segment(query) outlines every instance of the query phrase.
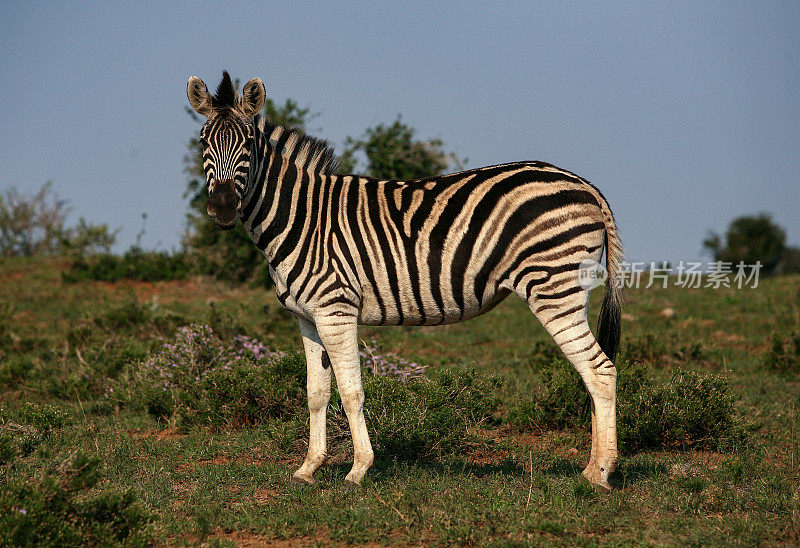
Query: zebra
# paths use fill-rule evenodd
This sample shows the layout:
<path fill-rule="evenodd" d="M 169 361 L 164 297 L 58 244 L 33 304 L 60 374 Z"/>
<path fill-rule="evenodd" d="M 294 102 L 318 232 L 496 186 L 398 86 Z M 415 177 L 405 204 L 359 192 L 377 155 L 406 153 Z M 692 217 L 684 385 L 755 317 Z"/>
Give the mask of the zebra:
<path fill-rule="evenodd" d="M 488 311 L 511 293 L 523 298 L 582 378 L 590 396 L 592 435 L 590 459 L 582 475 L 600 490 L 610 491 L 609 477 L 618 465 L 616 422 L 616 369 L 613 362 L 620 337 L 621 297 L 617 278 L 623 250 L 610 206 L 597 188 L 577 175 L 543 162 L 510 163 L 415 180 L 379 180 L 363 176 L 338 174 L 336 158 L 327 143 L 292 129 L 270 124 L 261 114 L 267 92 L 260 78 L 252 79 L 238 92 L 227 71 L 213 95 L 201 79 L 192 76 L 187 83 L 188 102 L 206 120 L 199 134 L 209 195 L 207 211 L 219 229 L 231 229 L 240 220 L 255 244 L 266 256 L 279 302 L 297 317 L 307 360 L 307 393 L 311 424 L 307 456 L 291 479 L 309 483 L 326 457 L 326 416 L 333 370 L 354 444 L 353 466 L 344 481 L 359 485 L 375 457 L 366 426 L 357 334 L 357 325 L 440 325 L 466 320 Z M 608 275 L 595 339 L 587 321 L 589 290 L 578 280 L 579 265 L 588 259 L 600 263 L 604 250 Z"/>

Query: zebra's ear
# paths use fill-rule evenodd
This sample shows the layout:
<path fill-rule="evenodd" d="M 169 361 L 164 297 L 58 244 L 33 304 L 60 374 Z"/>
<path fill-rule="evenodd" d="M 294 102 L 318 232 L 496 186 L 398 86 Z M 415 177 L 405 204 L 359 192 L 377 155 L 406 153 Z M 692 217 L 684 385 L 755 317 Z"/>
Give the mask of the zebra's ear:
<path fill-rule="evenodd" d="M 211 114 L 213 110 L 212 99 L 204 82 L 199 78 L 192 76 L 189 80 L 187 86 L 187 95 L 190 103 L 196 112 L 207 117 Z"/>
<path fill-rule="evenodd" d="M 259 113 L 264 106 L 265 98 L 265 88 L 263 83 L 260 78 L 254 78 L 244 86 L 242 91 L 241 106 L 243 113 L 248 117 L 252 117 Z"/>

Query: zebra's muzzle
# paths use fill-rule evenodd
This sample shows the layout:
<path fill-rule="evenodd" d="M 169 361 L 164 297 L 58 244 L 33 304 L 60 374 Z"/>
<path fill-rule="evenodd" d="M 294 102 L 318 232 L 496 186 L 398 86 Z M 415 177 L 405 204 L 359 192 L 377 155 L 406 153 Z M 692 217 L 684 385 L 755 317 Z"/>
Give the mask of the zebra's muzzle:
<path fill-rule="evenodd" d="M 218 181 L 211 192 L 207 205 L 207 211 L 214 221 L 217 228 L 222 229 L 231 229 L 235 226 L 240 202 L 239 198 L 236 192 L 233 180 L 229 179 L 224 181 Z"/>

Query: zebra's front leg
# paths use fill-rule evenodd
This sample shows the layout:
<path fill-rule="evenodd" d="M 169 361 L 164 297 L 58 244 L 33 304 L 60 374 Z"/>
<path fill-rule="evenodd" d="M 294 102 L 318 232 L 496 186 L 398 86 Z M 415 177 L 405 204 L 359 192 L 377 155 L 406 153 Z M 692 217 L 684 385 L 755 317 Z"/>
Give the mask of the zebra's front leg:
<path fill-rule="evenodd" d="M 340 315 L 317 320 L 317 328 L 322 342 L 329 355 L 344 409 L 347 416 L 354 446 L 354 462 L 351 470 L 346 477 L 346 482 L 359 485 L 373 462 L 374 455 L 367 429 L 363 411 L 364 395 L 362 383 L 360 362 L 358 354 L 357 326 L 355 318 L 347 319 Z"/>
<path fill-rule="evenodd" d="M 320 339 L 316 326 L 307 320 L 300 319 L 300 324 L 307 364 L 307 392 L 310 417 L 310 433 L 307 457 L 302 465 L 293 475 L 295 479 L 314 484 L 313 474 L 325 460 L 326 454 L 326 414 L 331 392 L 331 371 L 330 364 L 324 359 L 325 349 Z"/>

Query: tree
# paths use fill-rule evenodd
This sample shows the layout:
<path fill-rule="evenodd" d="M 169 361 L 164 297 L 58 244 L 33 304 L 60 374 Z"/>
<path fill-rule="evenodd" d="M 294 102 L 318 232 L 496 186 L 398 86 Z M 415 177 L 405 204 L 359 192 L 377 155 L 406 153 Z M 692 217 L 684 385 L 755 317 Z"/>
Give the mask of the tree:
<path fill-rule="evenodd" d="M 270 284 L 266 260 L 251 240 L 243 226 L 239 223 L 234 229 L 227 231 L 218 230 L 206 212 L 206 205 L 208 198 L 207 185 L 202 165 L 202 147 L 197 136 L 189 140 L 187 155 L 184 160 L 185 170 L 188 176 L 187 189 L 183 196 L 189 198 L 188 229 L 184 240 L 187 246 L 192 252 L 198 271 L 236 282 L 249 282 L 263 284 Z M 264 114 L 271 123 L 294 128 L 304 133 L 309 122 L 320 114 L 311 112 L 310 108 L 301 108 L 293 99 L 287 99 L 283 105 L 277 105 L 269 98 L 265 102 Z M 191 108 L 185 107 L 192 118 L 199 122 L 200 118 Z"/>
<path fill-rule="evenodd" d="M 21 193 L 14 188 L 9 189 L 4 195 L 0 195 L 0 256 L 15 256 L 51 255 L 69 253 L 80 255 L 102 251 L 108 252 L 115 240 L 116 232 L 109 232 L 108 225 L 91 225 L 81 217 L 76 226 L 66 227 L 66 220 L 71 210 L 66 200 L 60 200 L 52 189 L 52 182 L 45 182 L 37 193 L 29 196 Z"/>
<path fill-rule="evenodd" d="M 440 138 L 424 141 L 415 139 L 415 129 L 402 122 L 400 115 L 390 126 L 381 124 L 369 129 L 359 138 L 348 137 L 345 142 L 345 149 L 339 161 L 340 172 L 353 172 L 358 169 L 368 176 L 384 179 L 415 179 L 440 175 L 446 171 L 462 169 L 466 160 L 461 160 L 453 153 L 448 153 L 443 150 L 443 142 Z"/>
<path fill-rule="evenodd" d="M 702 246 L 718 261 L 724 261 L 731 262 L 735 265 L 742 261 L 745 265 L 753 265 L 759 260 L 762 266 L 760 271 L 764 274 L 769 274 L 785 272 L 791 267 L 791 262 L 796 259 L 797 249 L 786 247 L 786 234 L 783 228 L 776 224 L 768 213 L 761 213 L 757 215 L 749 215 L 741 216 L 732 220 L 726 232 L 724 239 L 718 234 L 712 231 L 704 241 Z"/>
<path fill-rule="evenodd" d="M 795 273 L 800 273 L 800 248 L 794 247 L 786 247 L 780 266 L 780 272 L 786 274 Z"/>

